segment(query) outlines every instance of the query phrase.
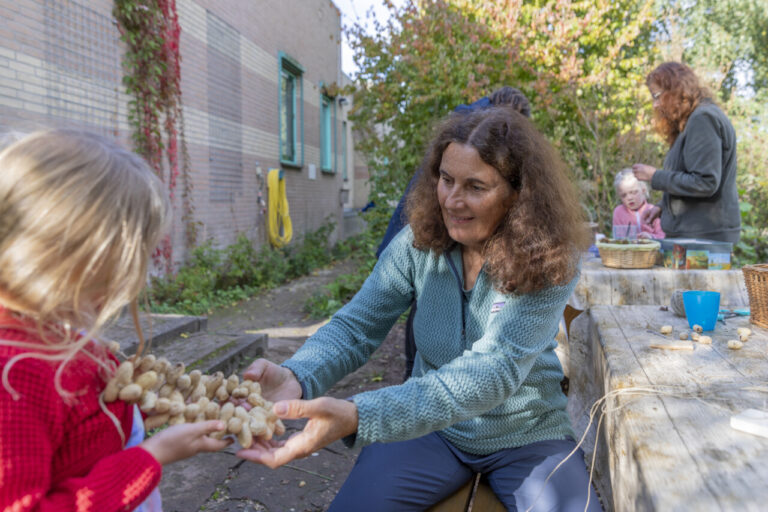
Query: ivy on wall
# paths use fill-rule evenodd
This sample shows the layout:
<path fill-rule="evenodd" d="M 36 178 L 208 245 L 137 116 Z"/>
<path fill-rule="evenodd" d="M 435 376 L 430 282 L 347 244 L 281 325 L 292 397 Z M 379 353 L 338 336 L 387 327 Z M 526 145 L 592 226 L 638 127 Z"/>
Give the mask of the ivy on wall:
<path fill-rule="evenodd" d="M 123 83 L 131 99 L 128 105 L 128 118 L 133 130 L 132 137 L 136 151 L 146 159 L 163 182 L 167 184 L 171 201 L 175 199 L 177 184 L 181 173 L 182 189 L 182 217 L 188 246 L 194 246 L 196 241 L 196 225 L 193 221 L 193 206 L 191 202 L 191 182 L 189 174 L 189 159 L 184 133 L 180 80 L 180 28 L 175 0 L 114 0 L 113 12 L 123 41 L 126 46 L 123 62 L 124 74 Z M 167 273 L 172 270 L 172 244 L 169 236 L 165 238 L 155 255 L 155 262 L 163 264 Z"/>

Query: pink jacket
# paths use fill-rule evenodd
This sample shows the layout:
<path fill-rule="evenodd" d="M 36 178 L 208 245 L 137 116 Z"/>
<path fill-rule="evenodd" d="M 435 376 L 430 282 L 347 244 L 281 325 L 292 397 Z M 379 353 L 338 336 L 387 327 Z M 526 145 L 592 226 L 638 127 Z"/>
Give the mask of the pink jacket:
<path fill-rule="evenodd" d="M 615 230 L 620 226 L 634 225 L 639 227 L 640 232 L 645 232 L 649 234 L 654 238 L 659 239 L 665 238 L 665 234 L 661 228 L 661 221 L 659 217 L 654 220 L 651 225 L 647 224 L 642 224 L 640 220 L 644 212 L 653 207 L 647 201 L 636 211 L 632 211 L 627 208 L 623 204 L 619 204 L 614 210 L 613 215 L 613 225 Z M 621 232 L 621 226 L 617 229 Z"/>

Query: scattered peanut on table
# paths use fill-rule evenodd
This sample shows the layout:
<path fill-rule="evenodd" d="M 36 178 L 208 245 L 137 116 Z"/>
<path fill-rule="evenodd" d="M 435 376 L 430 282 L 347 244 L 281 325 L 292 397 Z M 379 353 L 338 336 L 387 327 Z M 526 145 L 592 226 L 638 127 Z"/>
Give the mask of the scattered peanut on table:
<path fill-rule="evenodd" d="M 751 330 L 748 328 L 742 327 L 737 329 L 737 333 L 741 342 L 747 342 L 751 334 Z"/>

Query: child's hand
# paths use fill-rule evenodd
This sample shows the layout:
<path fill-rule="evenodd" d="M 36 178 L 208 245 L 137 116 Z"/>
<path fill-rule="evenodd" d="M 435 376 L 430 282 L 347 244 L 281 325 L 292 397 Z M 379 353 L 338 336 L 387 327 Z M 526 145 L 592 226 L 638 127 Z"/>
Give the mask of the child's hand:
<path fill-rule="evenodd" d="M 202 422 L 178 425 L 172 426 L 154 435 L 139 445 L 151 454 L 162 465 L 167 464 L 193 456 L 201 452 L 208 452 L 219 451 L 233 442 L 231 438 L 219 440 L 207 436 L 208 434 L 226 429 L 224 422 L 217 420 L 211 420 Z"/>

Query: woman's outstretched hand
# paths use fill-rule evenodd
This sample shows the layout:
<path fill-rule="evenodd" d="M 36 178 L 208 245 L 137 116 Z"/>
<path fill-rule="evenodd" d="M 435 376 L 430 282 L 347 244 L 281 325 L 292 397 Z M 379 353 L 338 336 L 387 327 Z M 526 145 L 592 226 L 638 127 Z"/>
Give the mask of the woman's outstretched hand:
<path fill-rule="evenodd" d="M 286 368 L 275 364 L 265 359 L 257 359 L 246 369 L 243 375 L 245 379 L 248 379 L 260 383 L 262 396 L 267 400 L 274 402 L 282 400 L 291 400 L 301 398 L 302 394 L 301 386 L 292 371 Z"/>
<path fill-rule="evenodd" d="M 307 457 L 314 452 L 340 439 L 356 432 L 358 425 L 357 407 L 354 402 L 326 397 L 311 400 L 291 400 L 275 403 L 274 412 L 282 419 L 293 419 L 310 418 L 303 430 L 295 434 L 286 441 L 258 441 L 248 449 L 243 449 L 237 452 L 238 457 L 262 464 L 274 469 L 295 459 Z"/>

